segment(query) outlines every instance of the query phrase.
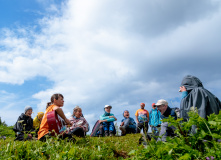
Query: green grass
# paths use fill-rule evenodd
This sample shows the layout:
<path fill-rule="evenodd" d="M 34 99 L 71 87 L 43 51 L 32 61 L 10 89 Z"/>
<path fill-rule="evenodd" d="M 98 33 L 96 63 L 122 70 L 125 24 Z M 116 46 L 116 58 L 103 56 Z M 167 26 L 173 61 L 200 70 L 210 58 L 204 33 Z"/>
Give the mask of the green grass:
<path fill-rule="evenodd" d="M 55 138 L 51 138 L 44 142 L 34 140 L 30 141 L 17 141 L 13 142 L 14 138 L 10 137 L 5 140 L 0 140 L 0 154 L 2 159 L 63 159 L 114 159 L 133 158 L 134 156 L 127 155 L 137 149 L 142 149 L 145 147 L 137 145 L 141 136 L 140 134 L 130 134 L 132 135 L 127 135 L 123 137 L 91 137 L 87 136 L 86 138 L 76 138 L 76 142 L 68 142 L 64 140 L 58 140 Z"/>
<path fill-rule="evenodd" d="M 50 138 L 45 142 L 35 140 L 29 141 L 14 141 L 14 134 L 11 127 L 3 126 L 0 125 L 0 136 L 7 135 L 6 140 L 0 139 L 0 159 L 6 159 L 10 160 L 15 159 L 52 159 L 60 160 L 71 159 L 103 159 L 142 159 L 146 159 L 151 160 L 162 159 L 166 160 L 170 159 L 181 160 L 188 160 L 186 159 L 195 160 L 204 160 L 210 158 L 221 159 L 221 110 L 218 115 L 212 114 L 208 117 L 208 121 L 202 118 L 195 112 L 190 112 L 189 115 L 190 119 L 186 122 L 181 123 L 182 119 L 175 120 L 171 117 L 162 121 L 168 122 L 177 128 L 175 132 L 177 136 L 173 138 L 168 137 L 166 142 L 157 142 L 153 139 L 145 143 L 148 145 L 139 145 L 139 140 L 142 134 L 131 134 L 121 137 L 96 137 L 76 138 L 76 142 L 68 142 L 65 140 L 59 140 L 55 137 Z M 194 124 L 196 127 L 196 134 L 191 134 L 190 131 Z"/>

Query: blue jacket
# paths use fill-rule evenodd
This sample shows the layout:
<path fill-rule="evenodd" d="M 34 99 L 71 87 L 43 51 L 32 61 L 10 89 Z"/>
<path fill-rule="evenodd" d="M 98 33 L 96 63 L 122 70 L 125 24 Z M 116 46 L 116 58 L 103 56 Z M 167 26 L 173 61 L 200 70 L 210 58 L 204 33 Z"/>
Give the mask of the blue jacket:
<path fill-rule="evenodd" d="M 136 123 L 133 118 L 129 117 L 129 122 L 130 120 L 129 127 L 130 128 L 135 129 L 136 127 Z M 128 118 L 123 117 L 125 118 L 120 121 L 123 122 Z"/>
<path fill-rule="evenodd" d="M 149 124 L 152 126 L 159 126 L 157 125 L 161 124 L 161 120 L 160 122 L 161 118 L 161 112 L 156 109 L 151 109 L 149 119 Z"/>

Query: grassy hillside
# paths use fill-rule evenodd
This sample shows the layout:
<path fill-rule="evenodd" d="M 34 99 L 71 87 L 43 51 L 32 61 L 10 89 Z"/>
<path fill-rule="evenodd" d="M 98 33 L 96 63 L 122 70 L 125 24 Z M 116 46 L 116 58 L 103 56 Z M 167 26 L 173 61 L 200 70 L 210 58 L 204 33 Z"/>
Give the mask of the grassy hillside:
<path fill-rule="evenodd" d="M 151 160 L 162 159 L 169 160 L 167 159 L 184 160 L 188 159 L 192 160 L 199 159 L 201 160 L 206 159 L 221 159 L 221 111 L 218 116 L 213 114 L 208 117 L 208 121 L 202 118 L 195 112 L 190 112 L 189 114 L 190 118 L 188 122 L 181 122 L 182 119 L 175 120 L 171 117 L 165 120 L 177 128 L 176 133 L 177 136 L 173 138 L 168 137 L 166 142 L 156 142 L 153 138 L 151 141 L 147 141 L 144 146 L 143 143 L 139 144 L 139 140 L 142 134 L 133 134 L 120 137 L 96 137 L 76 138 L 76 142 L 68 142 L 64 140 L 59 140 L 55 137 L 51 138 L 44 142 L 34 140 L 30 141 L 18 141 L 14 142 L 14 137 L 12 137 L 10 126 L 2 129 L 5 131 L 0 130 L 0 135 L 8 129 L 9 133 L 6 140 L 0 139 L 0 159 L 76 159 L 123 159 L 147 159 Z M 196 134 L 191 134 L 190 132 L 192 125 L 196 125 Z"/>

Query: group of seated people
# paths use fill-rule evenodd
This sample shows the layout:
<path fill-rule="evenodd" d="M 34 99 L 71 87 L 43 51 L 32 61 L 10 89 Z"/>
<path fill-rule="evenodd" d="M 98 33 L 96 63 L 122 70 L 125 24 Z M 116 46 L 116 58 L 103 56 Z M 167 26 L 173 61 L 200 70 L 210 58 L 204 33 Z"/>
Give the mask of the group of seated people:
<path fill-rule="evenodd" d="M 37 133 L 37 138 L 42 141 L 45 141 L 46 137 L 52 135 L 48 123 L 47 114 L 53 111 L 62 119 L 63 119 L 66 124 L 67 128 L 63 129 L 61 138 L 71 137 L 74 135 L 81 137 L 85 136 L 89 129 L 89 125 L 85 118 L 83 117 L 82 110 L 79 106 L 76 106 L 73 111 L 73 115 L 68 119 L 66 117 L 61 107 L 63 106 L 64 102 L 62 94 L 54 94 L 51 98 L 51 102 L 47 103 L 46 109 L 45 113 L 39 112 L 37 116 L 33 120 L 31 117 L 32 111 L 32 107 L 29 106 L 25 107 L 24 113 L 20 115 L 13 129 L 16 134 L 16 140 L 21 140 L 32 139 L 33 132 Z M 165 141 L 166 137 L 174 135 L 174 127 L 169 125 L 165 122 L 161 123 L 161 120 L 170 116 L 174 117 L 174 119 L 177 119 L 177 113 L 174 109 L 169 107 L 167 100 L 161 99 L 156 102 L 158 103 L 153 103 L 150 113 L 144 109 L 145 105 L 144 103 L 139 104 L 141 108 L 137 110 L 135 114 L 136 118 L 136 123 L 133 118 L 131 118 L 128 109 L 123 112 L 123 118 L 120 125 L 121 134 L 124 135 L 128 133 L 140 133 L 142 128 L 144 133 L 147 133 L 149 124 L 154 134 L 159 135 L 162 141 Z M 185 122 L 188 118 L 188 112 L 192 106 L 197 107 L 199 115 L 203 118 L 207 118 L 207 116 L 213 113 L 218 114 L 221 109 L 221 103 L 218 98 L 211 93 L 203 87 L 202 82 L 195 76 L 188 75 L 184 77 L 179 90 L 182 94 L 182 98 L 180 108 L 180 116 Z M 112 105 L 105 105 L 104 110 L 104 114 L 100 116 L 99 124 L 99 129 L 95 131 L 93 128 L 92 132 L 97 132 L 92 135 L 107 136 L 113 136 L 116 132 L 113 122 L 118 119 L 111 113 Z M 25 131 L 28 134 L 24 134 Z"/>
<path fill-rule="evenodd" d="M 42 141 L 45 141 L 47 136 L 51 136 L 50 128 L 48 123 L 47 114 L 52 111 L 54 111 L 63 119 L 67 126 L 61 136 L 63 138 L 69 137 L 70 139 L 74 135 L 80 137 L 84 137 L 89 130 L 89 125 L 85 118 L 83 117 L 82 110 L 78 105 L 73 110 L 73 114 L 68 120 L 61 108 L 64 103 L 63 97 L 64 98 L 62 94 L 54 94 L 51 98 L 51 102 L 47 103 L 46 109 L 45 113 L 39 111 L 37 115 L 33 120 L 31 116 L 33 110 L 31 106 L 26 106 L 23 113 L 19 116 L 17 121 L 13 129 L 16 134 L 16 140 L 23 140 L 32 139 L 35 132 L 35 137 Z M 140 133 L 142 128 L 145 134 L 148 130 L 148 121 L 153 130 L 154 127 L 159 127 L 160 123 L 160 112 L 156 109 L 156 105 L 153 103 L 151 112 L 150 117 L 148 111 L 144 109 L 145 105 L 144 103 L 140 103 L 141 108 L 137 110 L 135 114 L 137 123 L 137 125 L 133 118 L 131 118 L 128 109 L 123 112 L 123 118 L 120 125 L 119 130 L 120 128 L 122 137 L 128 133 Z M 112 136 L 117 133 L 115 129 L 114 122 L 118 119 L 111 113 L 112 105 L 105 105 L 104 110 L 104 114 L 100 116 L 99 121 L 100 125 L 100 129 L 98 131 L 98 136 Z"/>

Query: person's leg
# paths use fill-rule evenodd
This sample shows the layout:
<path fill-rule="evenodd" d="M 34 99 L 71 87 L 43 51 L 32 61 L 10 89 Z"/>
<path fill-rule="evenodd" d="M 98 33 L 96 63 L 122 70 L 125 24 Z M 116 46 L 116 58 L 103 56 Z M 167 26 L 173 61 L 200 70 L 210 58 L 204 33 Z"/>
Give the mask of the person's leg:
<path fill-rule="evenodd" d="M 106 136 L 110 135 L 109 134 L 109 122 L 103 122 L 103 127 L 105 135 Z"/>
<path fill-rule="evenodd" d="M 140 132 L 143 127 L 143 123 L 141 122 L 140 121 L 137 125 L 136 132 L 139 133 L 140 133 Z"/>
<path fill-rule="evenodd" d="M 148 122 L 144 122 L 143 124 L 144 124 L 143 126 L 143 130 L 146 135 L 148 131 Z"/>
<path fill-rule="evenodd" d="M 114 123 L 115 122 L 109 122 L 109 135 L 112 136 L 113 136 L 114 126 L 115 128 Z"/>
<path fill-rule="evenodd" d="M 82 128 L 80 127 L 75 128 L 72 132 L 71 130 L 71 134 L 76 135 L 78 137 L 84 137 L 84 132 Z"/>

